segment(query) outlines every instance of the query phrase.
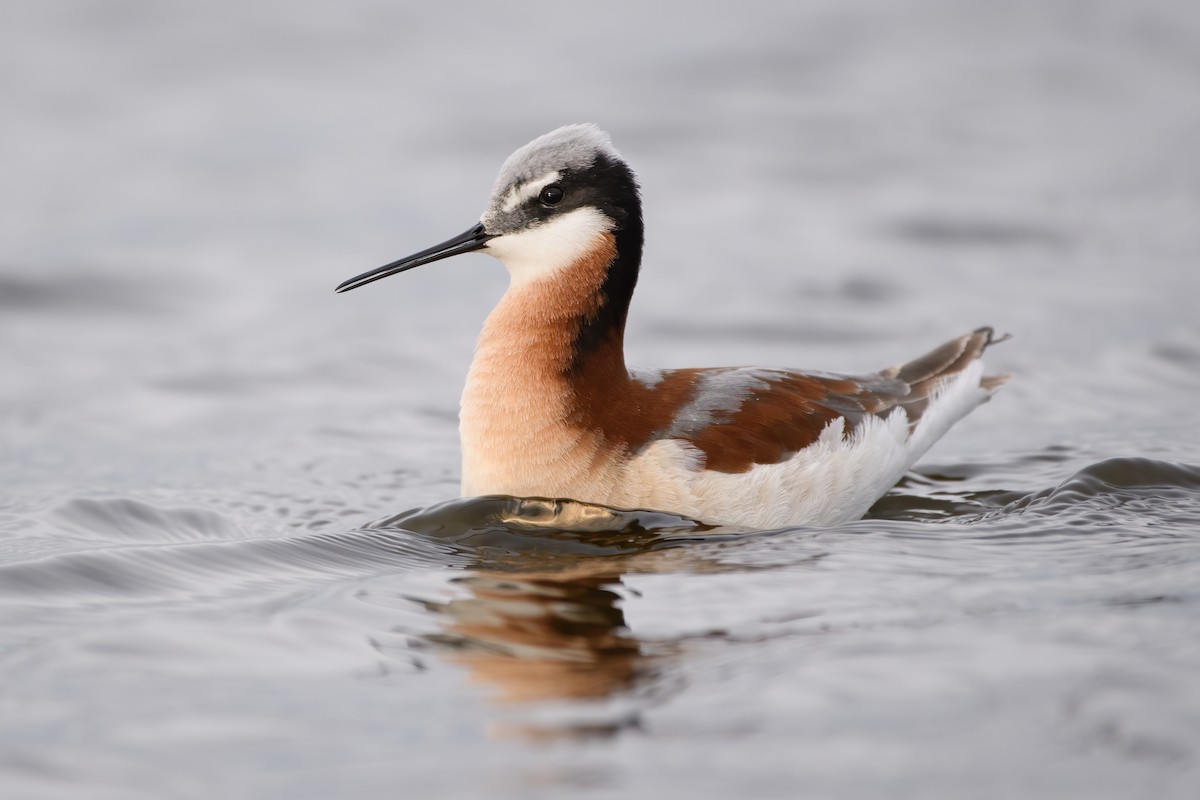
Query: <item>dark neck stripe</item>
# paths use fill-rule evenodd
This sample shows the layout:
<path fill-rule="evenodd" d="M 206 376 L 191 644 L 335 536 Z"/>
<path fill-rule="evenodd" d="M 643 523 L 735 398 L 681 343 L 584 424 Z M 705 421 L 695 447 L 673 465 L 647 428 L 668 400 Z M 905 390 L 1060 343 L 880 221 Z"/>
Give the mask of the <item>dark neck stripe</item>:
<path fill-rule="evenodd" d="M 623 352 L 623 334 L 630 302 L 638 279 L 644 239 L 644 230 L 636 178 L 625 163 L 601 155 L 587 173 L 579 177 L 594 195 L 592 204 L 614 221 L 615 256 L 599 289 L 599 302 L 594 312 L 580 319 L 573 346 L 573 358 L 566 372 L 578 372 L 589 357 L 616 339 L 617 351 Z"/>

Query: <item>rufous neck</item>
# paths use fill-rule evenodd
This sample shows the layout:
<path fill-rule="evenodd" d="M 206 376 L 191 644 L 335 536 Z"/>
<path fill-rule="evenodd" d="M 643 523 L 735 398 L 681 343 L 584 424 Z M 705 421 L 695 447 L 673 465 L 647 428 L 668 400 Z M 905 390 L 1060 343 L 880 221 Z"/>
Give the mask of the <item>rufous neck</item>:
<path fill-rule="evenodd" d="M 628 297 L 610 297 L 604 288 L 611 282 L 610 270 L 619 266 L 615 238 L 611 233 L 598 237 L 597 245 L 571 264 L 542 279 L 514 283 L 488 318 L 480 338 L 477 357 L 506 358 L 514 369 L 534 368 L 549 377 L 571 380 L 572 376 L 600 371 L 614 378 L 626 375 L 623 351 L 623 339 Z"/>

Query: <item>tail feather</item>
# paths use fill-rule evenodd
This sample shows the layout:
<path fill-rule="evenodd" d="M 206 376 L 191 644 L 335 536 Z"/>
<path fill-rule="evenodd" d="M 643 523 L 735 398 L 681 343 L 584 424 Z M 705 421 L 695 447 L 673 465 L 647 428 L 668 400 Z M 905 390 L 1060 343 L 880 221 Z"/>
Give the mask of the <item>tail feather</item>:
<path fill-rule="evenodd" d="M 908 384 L 910 391 L 897 405 L 904 408 L 911 425 L 915 425 L 928 407 L 931 399 L 946 381 L 961 372 L 970 364 L 979 358 L 988 347 L 1009 339 L 1008 334 L 996 338 L 992 327 L 983 327 L 950 341 L 915 359 L 882 371 L 884 377 L 895 378 Z M 980 380 L 980 387 L 989 392 L 994 391 L 1010 377 L 1006 374 L 984 375 Z"/>

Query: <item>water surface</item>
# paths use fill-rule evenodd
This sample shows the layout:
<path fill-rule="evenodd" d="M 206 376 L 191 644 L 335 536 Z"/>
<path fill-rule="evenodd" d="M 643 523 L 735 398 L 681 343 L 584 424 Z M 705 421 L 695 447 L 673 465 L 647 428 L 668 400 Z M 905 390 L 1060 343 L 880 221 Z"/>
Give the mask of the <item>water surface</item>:
<path fill-rule="evenodd" d="M 1200 17 L 1188 2 L 832 2 L 698 10 L 692 5 L 422 7 L 361 0 L 335 4 L 16 4 L 0 29 L 0 72 L 8 115 L 0 133 L 0 660 L 0 795 L 17 798 L 312 797 L 1193 797 L 1200 782 L 1200 330 L 1195 299 L 1200 293 L 1200 105 L 1195 100 Z M 443 239 L 475 221 L 501 160 L 536 134 L 581 119 L 607 127 L 643 181 L 649 242 L 629 330 L 629 361 L 650 366 L 758 364 L 858 372 L 897 362 L 983 323 L 1014 334 L 988 361 L 1015 379 L 956 429 L 864 520 L 831 529 L 717 530 L 671 515 L 457 495 L 456 400 L 481 320 L 504 288 L 503 270 L 484 256 L 463 257 L 336 297 L 338 281 Z"/>

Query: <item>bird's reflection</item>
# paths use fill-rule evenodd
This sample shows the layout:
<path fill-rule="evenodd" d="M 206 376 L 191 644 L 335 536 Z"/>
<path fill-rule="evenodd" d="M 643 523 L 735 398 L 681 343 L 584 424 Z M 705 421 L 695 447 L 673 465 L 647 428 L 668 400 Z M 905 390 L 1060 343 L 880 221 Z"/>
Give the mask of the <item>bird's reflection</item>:
<path fill-rule="evenodd" d="M 630 593 L 622 579 L 633 573 L 708 571 L 721 568 L 684 546 L 690 533 L 712 534 L 714 530 L 673 516 L 618 511 L 561 502 L 488 498 L 444 504 L 428 511 L 386 519 L 376 525 L 399 528 L 454 543 L 457 553 L 471 553 L 477 565 L 453 582 L 466 593 L 450 600 L 424 601 L 425 608 L 439 618 L 442 631 L 421 637 L 446 660 L 467 667 L 473 681 L 488 687 L 491 698 L 509 710 L 536 707 L 545 713 L 499 725 L 496 730 L 525 738 L 607 736 L 639 724 L 641 710 L 659 694 L 664 682 L 648 679 L 660 675 L 675 655 L 670 644 L 641 641 L 628 627 L 621 604 Z"/>
<path fill-rule="evenodd" d="M 469 590 L 471 596 L 426 606 L 444 617 L 445 632 L 429 638 L 449 649 L 448 657 L 469 667 L 474 678 L 495 687 L 501 700 L 509 702 L 603 698 L 632 686 L 644 664 L 639 641 L 628 632 L 615 587 L 621 581 L 617 575 L 559 578 L 490 574 L 465 576 L 460 583 Z"/>
<path fill-rule="evenodd" d="M 440 617 L 443 631 L 424 637 L 447 661 L 467 667 L 472 681 L 487 688 L 488 699 L 504 707 L 503 719 L 492 726 L 498 736 L 531 739 L 607 737 L 639 725 L 643 708 L 661 694 L 655 680 L 670 663 L 673 646 L 642 641 L 628 627 L 621 605 L 625 595 L 621 572 L 612 571 L 611 559 L 601 559 L 607 568 L 597 571 L 585 559 L 582 568 L 555 573 L 517 572 L 474 572 L 454 581 L 468 594 L 444 602 L 425 602 L 425 608 Z"/>

